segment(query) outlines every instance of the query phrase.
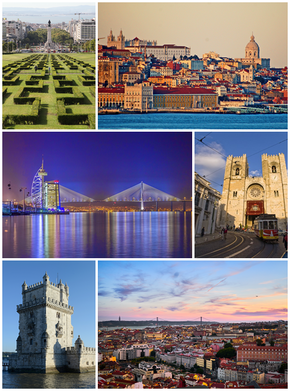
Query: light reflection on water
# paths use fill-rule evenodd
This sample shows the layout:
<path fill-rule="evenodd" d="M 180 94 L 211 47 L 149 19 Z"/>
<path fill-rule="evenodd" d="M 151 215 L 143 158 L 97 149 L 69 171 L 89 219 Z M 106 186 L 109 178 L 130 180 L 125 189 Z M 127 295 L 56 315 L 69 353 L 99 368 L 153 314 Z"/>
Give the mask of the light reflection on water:
<path fill-rule="evenodd" d="M 3 216 L 3 257 L 8 258 L 120 258 L 192 258 L 192 241 L 191 212 L 113 212 L 111 213 L 72 213 L 68 215 L 41 215 L 19 216 Z"/>
<path fill-rule="evenodd" d="M 3 388 L 47 388 L 54 389 L 77 388 L 95 388 L 95 372 L 78 374 L 79 373 L 70 373 L 48 374 L 19 373 L 11 373 L 7 371 L 2 371 L 3 375 L 2 379 L 3 383 Z"/>

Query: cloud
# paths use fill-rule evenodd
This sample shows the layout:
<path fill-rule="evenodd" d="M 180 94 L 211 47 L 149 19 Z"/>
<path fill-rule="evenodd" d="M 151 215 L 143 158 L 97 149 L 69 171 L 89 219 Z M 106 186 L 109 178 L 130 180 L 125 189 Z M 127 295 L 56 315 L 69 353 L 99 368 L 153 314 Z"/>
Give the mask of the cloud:
<path fill-rule="evenodd" d="M 220 153 L 224 153 L 223 147 L 219 144 L 215 142 L 211 142 L 213 143 L 208 143 L 209 147 L 202 145 L 198 144 L 196 145 L 195 160 L 195 170 L 198 174 L 202 176 L 206 176 L 209 181 L 211 177 L 213 181 L 216 176 L 222 182 L 226 162 L 226 158 L 222 156 L 218 153 L 209 148 L 210 147 L 220 152 Z M 217 171 L 217 170 L 221 170 L 219 174 L 214 176 L 210 175 Z"/>
<path fill-rule="evenodd" d="M 142 286 L 138 287 L 131 285 L 124 285 L 117 288 L 114 288 L 114 291 L 118 298 L 122 301 L 126 300 L 128 297 L 128 296 L 133 294 L 137 292 L 145 292 L 148 290 Z"/>
<path fill-rule="evenodd" d="M 107 296 L 110 296 L 110 292 L 103 290 L 98 290 L 98 296 L 105 296 L 103 297 Z"/>
<path fill-rule="evenodd" d="M 173 312 L 176 311 L 180 311 L 183 309 L 179 307 L 167 307 L 166 309 Z"/>
<path fill-rule="evenodd" d="M 288 312 L 288 309 L 286 308 L 282 308 L 278 309 L 277 308 L 273 309 L 269 309 L 262 311 L 257 311 L 253 312 L 249 311 L 237 311 L 232 314 L 233 315 L 239 315 L 256 316 L 278 316 L 276 317 L 283 316 L 287 316 Z"/>
<path fill-rule="evenodd" d="M 250 172 L 249 176 L 252 177 L 262 176 L 261 172 L 258 170 L 254 170 L 250 171 Z"/>

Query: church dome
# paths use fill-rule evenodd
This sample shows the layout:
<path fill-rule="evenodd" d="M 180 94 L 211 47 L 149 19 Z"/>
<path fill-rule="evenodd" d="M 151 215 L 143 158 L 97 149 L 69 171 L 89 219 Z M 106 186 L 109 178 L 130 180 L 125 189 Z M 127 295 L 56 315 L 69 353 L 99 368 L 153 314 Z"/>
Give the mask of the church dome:
<path fill-rule="evenodd" d="M 259 48 L 258 44 L 256 43 L 253 34 L 250 39 L 250 41 L 247 45 L 245 49 L 245 57 L 252 58 L 258 58 L 260 57 Z"/>

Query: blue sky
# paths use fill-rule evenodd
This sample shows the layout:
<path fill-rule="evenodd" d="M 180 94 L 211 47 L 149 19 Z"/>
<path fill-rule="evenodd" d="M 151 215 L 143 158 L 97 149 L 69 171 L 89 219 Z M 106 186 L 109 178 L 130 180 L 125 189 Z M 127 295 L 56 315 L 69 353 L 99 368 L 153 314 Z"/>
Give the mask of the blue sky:
<path fill-rule="evenodd" d="M 235 157 L 246 154 L 249 166 L 249 175 L 258 176 L 262 176 L 262 171 L 261 158 L 262 154 L 275 155 L 280 153 L 284 153 L 287 167 L 287 149 L 288 141 L 287 132 L 281 132 L 277 131 L 273 132 L 260 132 L 246 131 L 240 132 L 236 131 L 222 132 L 217 132 L 195 132 L 195 170 L 199 175 L 204 176 L 207 180 L 211 182 L 211 186 L 221 192 L 224 176 L 225 165 L 227 156 L 232 155 Z M 202 144 L 199 140 L 204 139 Z"/>
<path fill-rule="evenodd" d="M 74 329 L 74 335 L 73 344 L 80 334 L 86 347 L 95 347 L 95 261 L 3 261 L 3 271 L 2 275 L 3 281 L 3 339 L 2 350 L 13 352 L 16 348 L 16 342 L 19 332 L 18 325 L 19 315 L 16 311 L 16 306 L 22 303 L 22 285 L 24 281 L 29 285 L 42 281 L 46 271 L 51 281 L 55 283 L 61 279 L 63 283 L 67 282 L 69 289 L 69 305 L 74 306 L 74 313 L 71 318 Z"/>
<path fill-rule="evenodd" d="M 157 317 L 161 320 L 197 320 L 202 316 L 204 320 L 210 321 L 231 322 L 287 319 L 287 261 L 152 261 L 98 261 L 98 296 L 98 314 L 99 320 L 118 320 L 119 316 L 124 320 L 151 320 Z"/>

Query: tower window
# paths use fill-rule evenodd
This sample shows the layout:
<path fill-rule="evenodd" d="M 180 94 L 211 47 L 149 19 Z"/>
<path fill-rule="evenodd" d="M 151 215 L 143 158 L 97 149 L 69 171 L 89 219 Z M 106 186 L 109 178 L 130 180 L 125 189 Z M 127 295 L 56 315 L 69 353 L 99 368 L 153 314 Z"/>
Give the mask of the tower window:
<path fill-rule="evenodd" d="M 274 195 L 275 197 L 279 197 L 279 191 L 274 191 Z"/>
<path fill-rule="evenodd" d="M 30 345 L 33 345 L 33 339 L 31 337 L 30 341 Z"/>
<path fill-rule="evenodd" d="M 276 173 L 276 166 L 272 166 L 272 173 Z"/>
<path fill-rule="evenodd" d="M 240 169 L 238 168 L 236 168 L 235 175 L 240 175 Z"/>
<path fill-rule="evenodd" d="M 237 197 L 237 191 L 233 191 L 233 197 Z"/>

